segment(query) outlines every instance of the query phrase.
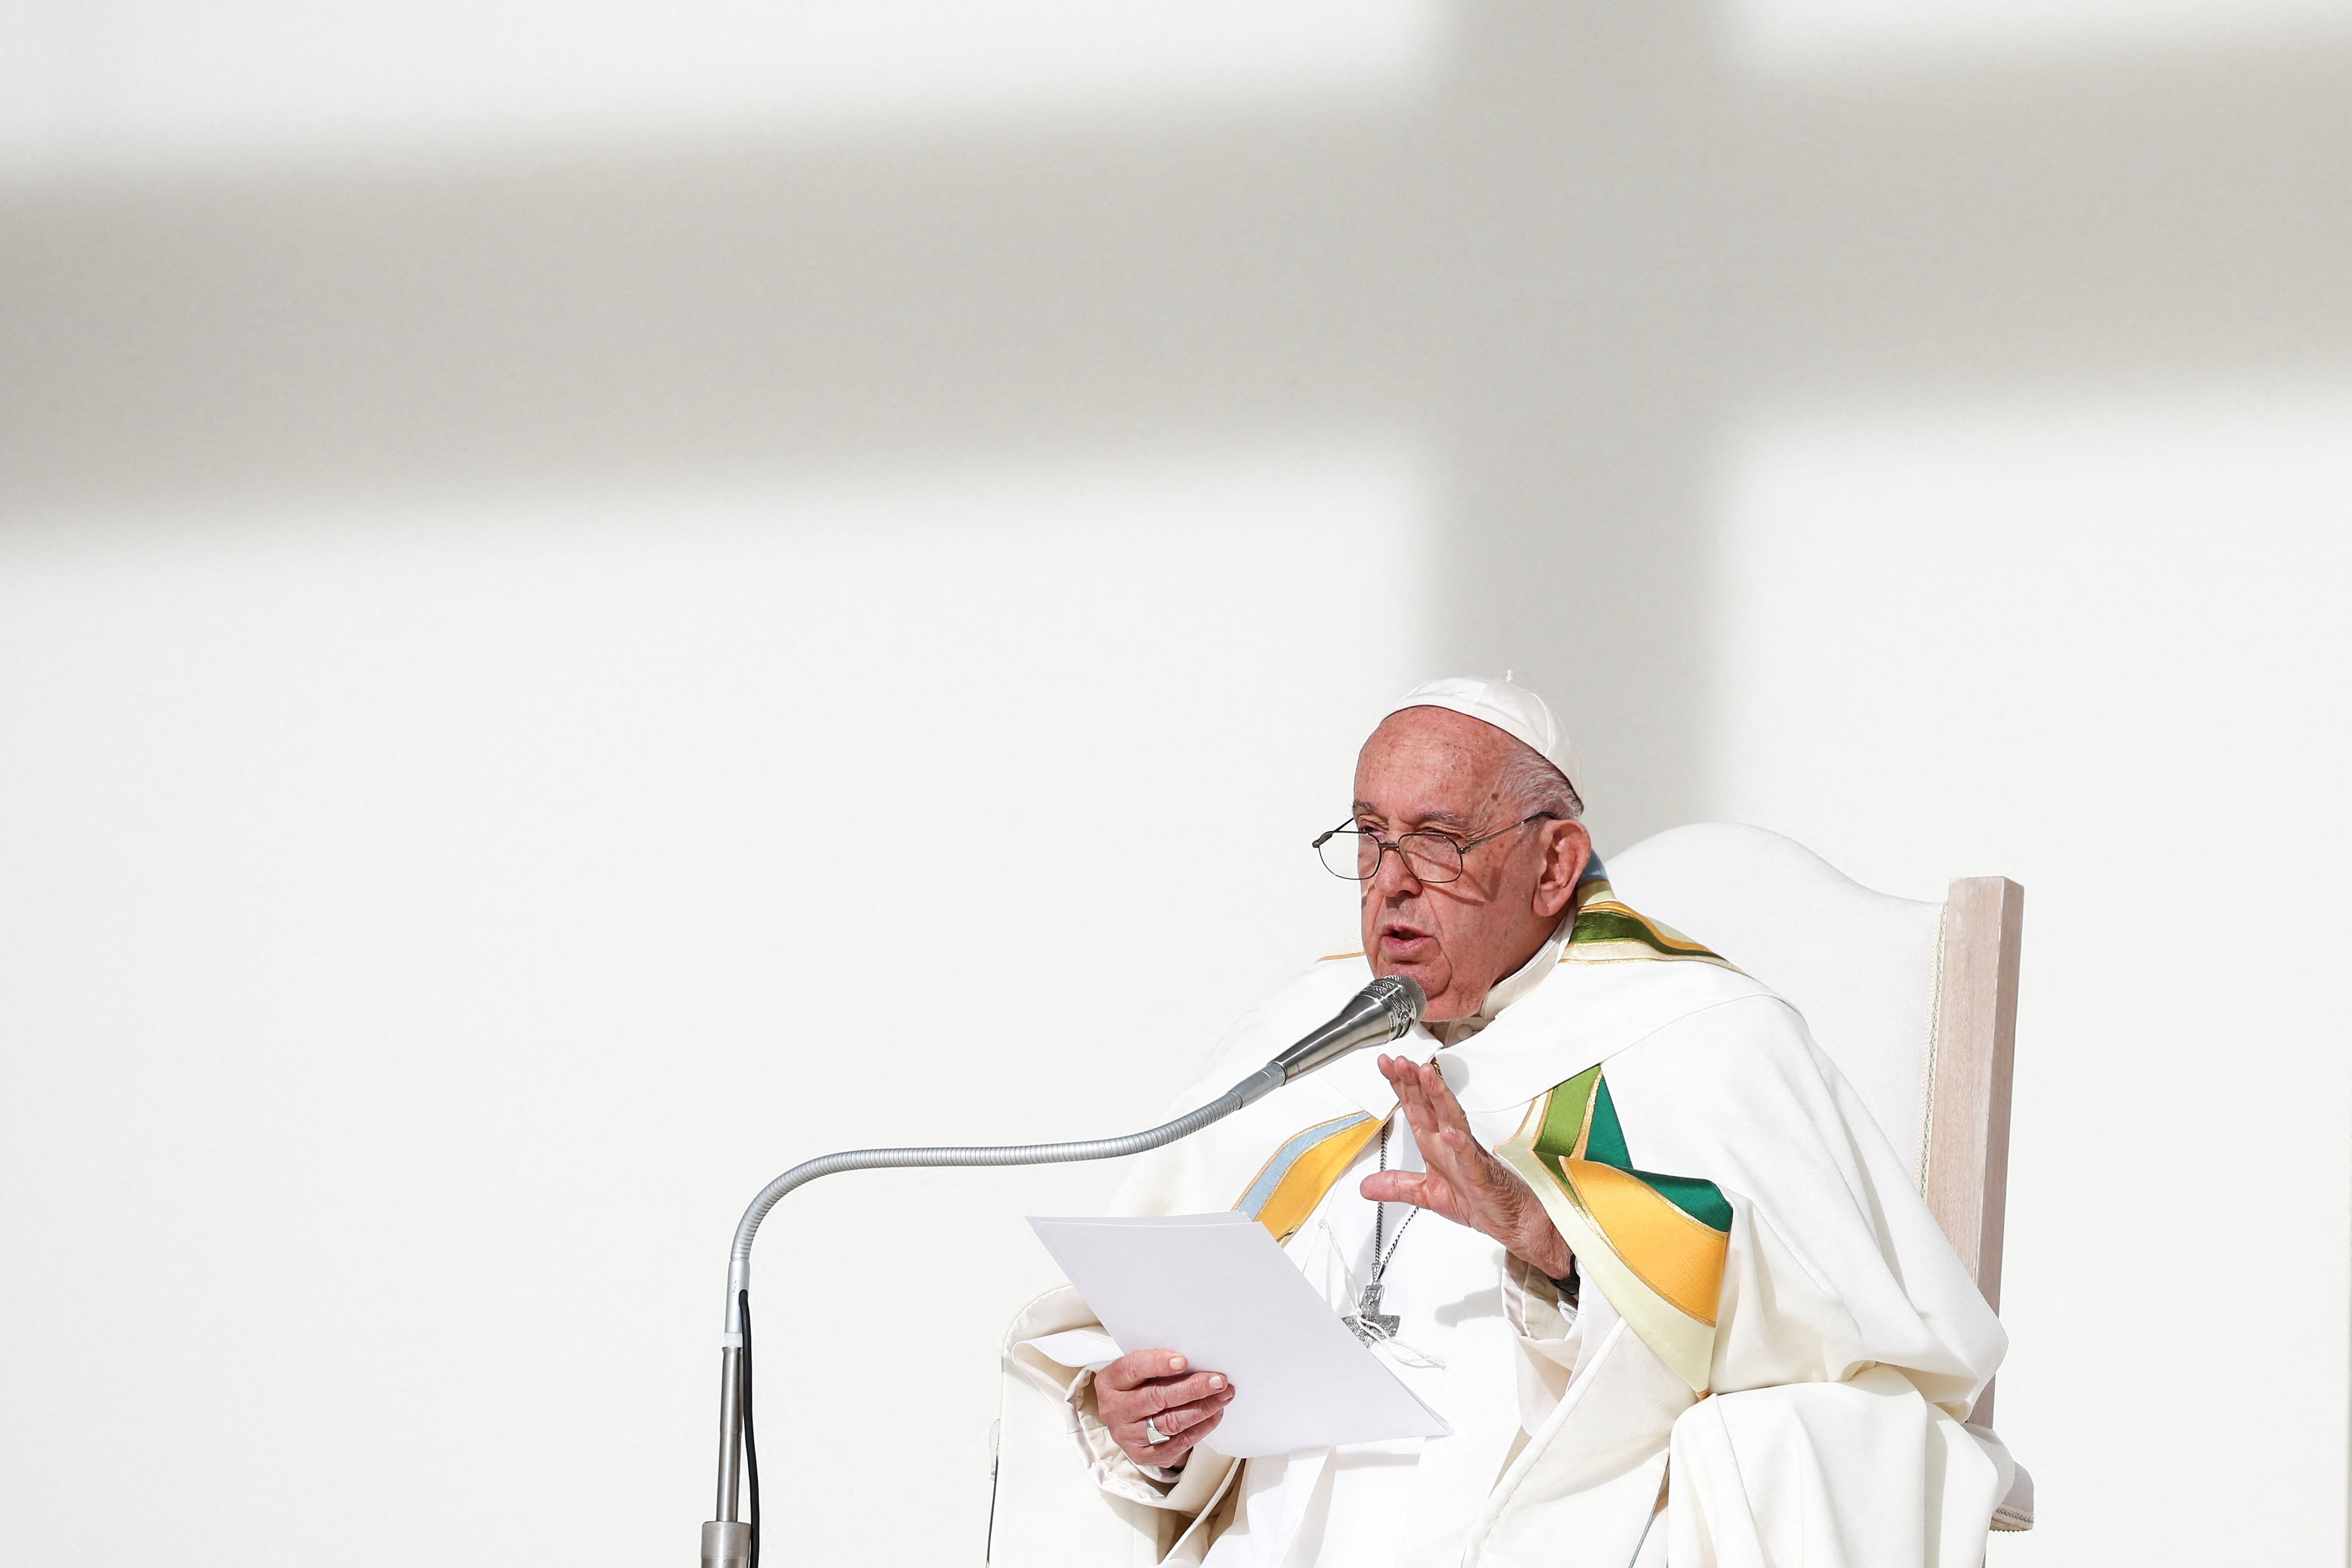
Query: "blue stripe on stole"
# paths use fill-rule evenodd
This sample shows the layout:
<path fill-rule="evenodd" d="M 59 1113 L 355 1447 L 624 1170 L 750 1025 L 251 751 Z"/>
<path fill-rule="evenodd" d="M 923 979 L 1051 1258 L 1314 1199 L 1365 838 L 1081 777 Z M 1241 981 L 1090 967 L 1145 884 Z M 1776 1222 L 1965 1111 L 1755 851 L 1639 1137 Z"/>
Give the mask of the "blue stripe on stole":
<path fill-rule="evenodd" d="M 1291 1167 L 1301 1156 L 1328 1138 L 1370 1119 L 1359 1112 L 1308 1128 L 1286 1142 L 1269 1161 L 1259 1176 L 1244 1193 L 1234 1208 L 1252 1218 L 1257 1217 Z"/>

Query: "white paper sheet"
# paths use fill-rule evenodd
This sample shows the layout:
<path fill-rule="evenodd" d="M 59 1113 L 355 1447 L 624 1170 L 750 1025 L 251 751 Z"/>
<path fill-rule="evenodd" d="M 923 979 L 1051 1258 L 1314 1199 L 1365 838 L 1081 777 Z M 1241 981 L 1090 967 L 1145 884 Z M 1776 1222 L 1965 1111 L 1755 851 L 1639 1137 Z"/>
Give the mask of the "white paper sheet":
<path fill-rule="evenodd" d="M 1029 1222 L 1065 1274 L 1097 1313 L 1120 1353 L 1147 1349 L 1171 1349 L 1186 1356 L 1194 1370 L 1223 1373 L 1236 1391 L 1209 1447 L 1234 1458 L 1258 1458 L 1386 1438 L 1443 1436 L 1449 1426 L 1355 1338 L 1262 1226 L 1245 1215 L 1224 1213 L 1139 1218 L 1031 1218 Z M 1096 1345 L 1063 1346 L 1084 1365 L 1104 1360 Z"/>

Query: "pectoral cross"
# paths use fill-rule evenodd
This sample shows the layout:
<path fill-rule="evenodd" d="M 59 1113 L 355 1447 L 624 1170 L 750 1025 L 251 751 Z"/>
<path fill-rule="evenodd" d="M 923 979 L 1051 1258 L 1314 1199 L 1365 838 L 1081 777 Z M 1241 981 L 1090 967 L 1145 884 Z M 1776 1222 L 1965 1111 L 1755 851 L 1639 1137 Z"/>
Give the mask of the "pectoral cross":
<path fill-rule="evenodd" d="M 1368 1346 L 1393 1338 L 1400 1325 L 1400 1318 L 1392 1314 L 1381 1314 L 1378 1311 L 1381 1297 L 1381 1285 L 1377 1277 L 1359 1295 L 1355 1311 L 1343 1317 L 1342 1321 Z"/>

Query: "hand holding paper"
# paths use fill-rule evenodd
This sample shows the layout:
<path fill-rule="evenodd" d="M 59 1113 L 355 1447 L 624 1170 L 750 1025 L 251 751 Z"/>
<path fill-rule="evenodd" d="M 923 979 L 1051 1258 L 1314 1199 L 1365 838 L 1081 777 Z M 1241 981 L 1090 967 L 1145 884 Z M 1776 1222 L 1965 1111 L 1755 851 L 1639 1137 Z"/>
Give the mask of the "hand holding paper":
<path fill-rule="evenodd" d="M 1097 1371 L 1094 1384 L 1097 1411 L 1105 1427 L 1129 1458 L 1142 1466 L 1174 1467 L 1181 1465 L 1193 1446 L 1213 1435 L 1236 1391 L 1221 1373 L 1192 1369 L 1187 1358 L 1173 1350 L 1151 1349 L 1127 1353 Z"/>
<path fill-rule="evenodd" d="M 1450 1429 L 1348 1330 L 1258 1223 L 1231 1211 L 1213 1214 L 1134 1219 L 1031 1218 L 1033 1228 L 1108 1330 L 1107 1336 L 1080 1331 L 1038 1342 L 1038 1349 L 1067 1365 L 1087 1365 L 1135 1351 L 1159 1349 L 1180 1352 L 1198 1373 L 1219 1373 L 1231 1380 L 1234 1395 L 1209 1445 L 1233 1458 L 1256 1458 L 1391 1437 L 1441 1436 Z"/>

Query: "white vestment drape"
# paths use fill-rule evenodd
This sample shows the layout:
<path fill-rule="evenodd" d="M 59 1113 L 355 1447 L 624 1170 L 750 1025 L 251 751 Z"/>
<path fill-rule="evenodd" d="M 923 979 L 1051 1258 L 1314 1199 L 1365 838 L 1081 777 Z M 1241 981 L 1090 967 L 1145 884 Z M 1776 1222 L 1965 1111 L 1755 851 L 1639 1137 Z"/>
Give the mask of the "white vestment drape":
<path fill-rule="evenodd" d="M 1636 1561 L 1681 1568 L 1972 1568 L 2012 1468 L 1997 1438 L 1960 1422 L 2000 1362 L 2006 1340 L 1880 1131 L 1791 1009 L 1752 979 L 1610 901 L 1605 882 L 1586 901 L 1563 955 L 1557 945 L 1489 1025 L 1446 1048 L 1418 1029 L 1402 1053 L 1439 1061 L 1481 1141 L 1551 1182 L 1544 1195 L 1580 1254 L 1580 1317 L 1543 1279 L 1486 1239 L 1425 1213 L 1400 1245 L 1383 1310 L 1407 1305 L 1397 1364 L 1454 1428 L 1442 1438 L 1234 1463 L 1203 1446 L 1172 1484 L 1137 1468 L 1095 1418 L 1090 1369 L 1055 1363 L 1034 1342 L 1095 1320 L 1071 1290 L 1034 1301 L 1009 1331 L 991 1561 L 1003 1568 L 1172 1563 L 1246 1568 L 1345 1561 L 1363 1568 L 1470 1563 L 1621 1568 Z M 1285 1088 L 1204 1133 L 1139 1160 L 1113 1205 L 1121 1214 L 1192 1213 L 1241 1206 L 1264 1220 L 1337 1308 L 1368 1268 L 1371 1206 L 1356 1190 L 1395 1100 L 1367 1052 Z M 1204 1102 L 1328 1016 L 1370 977 L 1360 956 L 1320 963 L 1236 1024 L 1179 1109 Z M 1273 1168 L 1314 1134 L 1350 1157 Z"/>

